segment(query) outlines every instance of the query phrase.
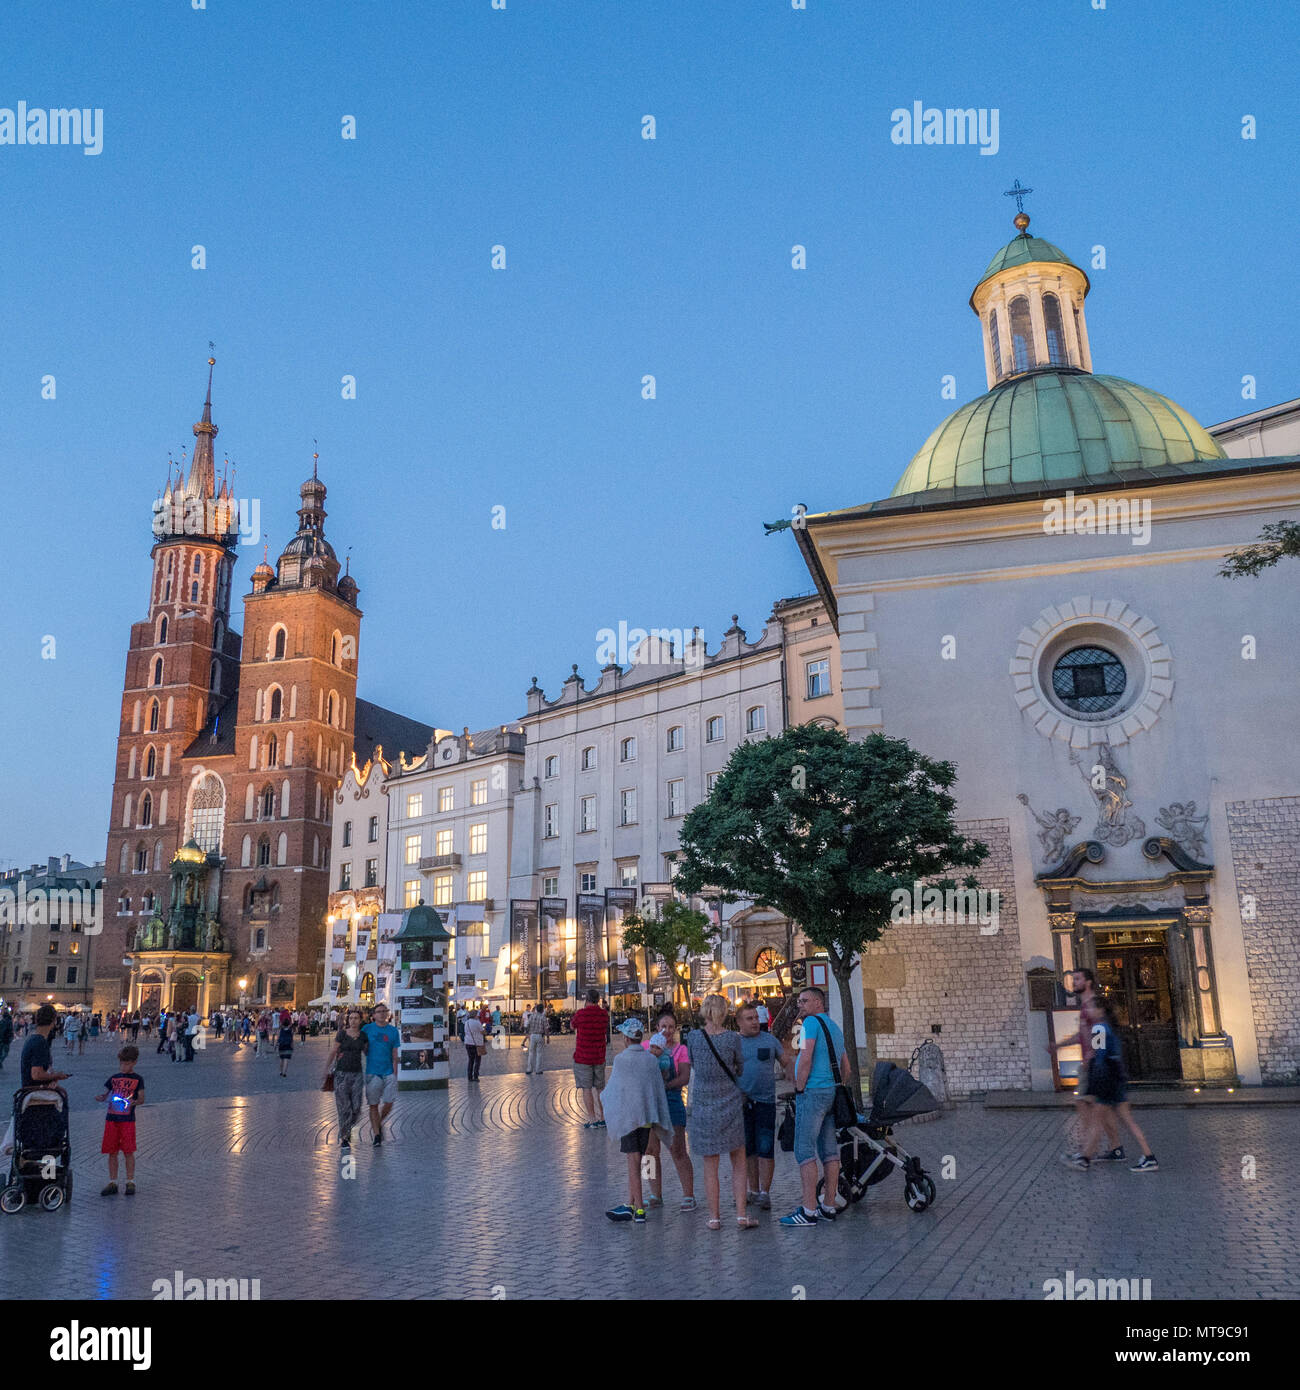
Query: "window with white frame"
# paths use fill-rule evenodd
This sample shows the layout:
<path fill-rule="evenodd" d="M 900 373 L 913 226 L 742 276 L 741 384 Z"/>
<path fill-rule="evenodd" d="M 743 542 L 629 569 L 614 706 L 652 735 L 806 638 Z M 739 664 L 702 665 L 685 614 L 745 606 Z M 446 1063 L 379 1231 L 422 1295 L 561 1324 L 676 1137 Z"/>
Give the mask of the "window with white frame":
<path fill-rule="evenodd" d="M 667 782 L 667 817 L 677 817 L 684 814 L 685 794 L 684 790 L 685 784 L 683 779 L 674 779 Z"/>
<path fill-rule="evenodd" d="M 423 798 L 422 793 L 408 793 L 406 804 L 406 815 L 408 819 L 417 818 L 423 814 Z"/>
<path fill-rule="evenodd" d="M 679 751 L 684 748 L 684 727 L 679 725 L 670 727 L 667 731 L 666 742 L 666 752 Z"/>
<path fill-rule="evenodd" d="M 343 847 L 349 847 L 352 843 L 352 821 L 345 821 L 342 830 L 342 843 Z"/>
<path fill-rule="evenodd" d="M 542 879 L 542 896 L 554 897 L 558 895 L 559 880 L 558 876 L 546 876 L 544 875 Z"/>
<path fill-rule="evenodd" d="M 378 860 L 375 858 L 369 858 L 365 860 L 364 883 L 364 887 L 373 887 L 377 886 L 378 878 Z"/>
<path fill-rule="evenodd" d="M 443 813 L 454 811 L 454 787 L 449 785 L 438 788 L 438 811 Z"/>
<path fill-rule="evenodd" d="M 706 796 L 712 795 L 718 781 L 722 774 L 719 772 L 711 772 L 706 774 Z"/>
<path fill-rule="evenodd" d="M 719 715 L 708 718 L 706 725 L 706 742 L 717 742 L 725 740 L 725 720 L 723 716 Z"/>
<path fill-rule="evenodd" d="M 554 778 L 558 776 L 559 764 L 559 760 L 557 755 L 550 755 L 544 759 L 544 777 L 548 779 Z"/>
<path fill-rule="evenodd" d="M 637 742 L 635 736 L 629 736 L 622 740 L 620 746 L 620 760 L 623 762 L 635 761 L 637 756 Z"/>
<path fill-rule="evenodd" d="M 472 780 L 470 784 L 470 805 L 475 806 L 486 804 L 488 799 L 488 782 L 486 778 Z"/>
<path fill-rule="evenodd" d="M 830 686 L 829 659 L 824 658 L 806 663 L 806 692 L 809 699 L 831 694 Z"/>
<path fill-rule="evenodd" d="M 582 749 L 581 754 L 581 761 L 580 765 L 582 770 L 594 770 L 597 765 L 597 749 L 593 746 L 587 746 Z"/>
<path fill-rule="evenodd" d="M 593 795 L 581 797 L 580 810 L 580 831 L 586 833 L 597 829 L 597 798 Z"/>
<path fill-rule="evenodd" d="M 597 875 L 593 872 L 584 872 L 580 874 L 579 887 L 581 892 L 588 893 L 596 891 L 597 881 Z"/>
<path fill-rule="evenodd" d="M 474 870 L 467 875 L 466 896 L 466 902 L 481 902 L 487 898 L 487 870 Z"/>
<path fill-rule="evenodd" d="M 408 879 L 404 885 L 404 907 L 409 908 L 418 906 L 421 896 L 421 884 L 419 879 Z"/>
<path fill-rule="evenodd" d="M 621 887 L 638 887 L 638 864 L 632 863 L 619 865 L 619 882 Z"/>
<path fill-rule="evenodd" d="M 441 828 L 436 831 L 435 840 L 435 855 L 440 856 L 445 856 L 453 853 L 454 841 L 454 832 L 452 828 Z"/>
<path fill-rule="evenodd" d="M 368 842 L 375 843 L 378 839 L 378 816 L 372 816 L 369 818 L 368 833 Z"/>
<path fill-rule="evenodd" d="M 418 865 L 421 856 L 422 840 L 421 834 L 406 835 L 404 845 L 404 861 L 406 865 L 411 866 Z"/>
<path fill-rule="evenodd" d="M 468 852 L 472 855 L 479 855 L 487 853 L 487 822 L 479 822 L 470 825 L 468 839 Z"/>
<path fill-rule="evenodd" d="M 631 825 L 637 823 L 637 792 L 635 788 L 621 790 L 620 795 L 620 825 Z"/>
<path fill-rule="evenodd" d="M 756 706 L 748 709 L 746 719 L 748 732 L 753 733 L 766 731 L 766 712 L 764 706 Z"/>
<path fill-rule="evenodd" d="M 444 907 L 452 905 L 453 899 L 453 876 L 449 874 L 441 874 L 435 876 L 433 880 L 433 905 L 437 907 Z"/>
<path fill-rule="evenodd" d="M 338 891 L 348 890 L 352 887 L 351 876 L 352 867 L 350 862 L 345 862 L 340 865 Z"/>
<path fill-rule="evenodd" d="M 555 802 L 544 806 L 543 823 L 543 838 L 549 839 L 558 837 L 558 806 Z"/>

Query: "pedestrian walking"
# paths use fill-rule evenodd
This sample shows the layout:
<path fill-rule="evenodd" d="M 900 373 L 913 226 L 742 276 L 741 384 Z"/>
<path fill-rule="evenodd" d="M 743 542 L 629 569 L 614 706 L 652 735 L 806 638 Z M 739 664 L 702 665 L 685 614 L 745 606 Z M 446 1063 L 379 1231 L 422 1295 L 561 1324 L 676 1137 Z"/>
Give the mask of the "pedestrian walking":
<path fill-rule="evenodd" d="M 1077 969 L 1066 978 L 1066 988 L 1078 998 L 1079 1020 L 1076 1032 L 1049 1045 L 1048 1052 L 1055 1053 L 1068 1046 L 1077 1045 L 1080 1050 L 1080 1061 L 1074 1096 L 1074 1126 L 1077 1142 L 1062 1154 L 1062 1162 L 1075 1167 L 1074 1159 L 1088 1156 L 1083 1146 L 1084 1136 L 1092 1132 L 1091 1116 L 1093 1101 L 1089 1088 L 1093 1050 L 1092 1039 L 1092 1026 L 1102 1018 L 1093 972 L 1088 969 Z M 1119 1143 L 1119 1132 L 1112 1113 L 1102 1117 L 1113 1147 Z"/>
<path fill-rule="evenodd" d="M 834 1221 L 838 1214 L 837 1198 L 840 1167 L 839 1149 L 833 1111 L 836 1084 L 851 1075 L 842 1032 L 837 1024 L 825 1015 L 826 997 L 820 987 L 806 986 L 797 998 L 803 1024 L 802 1041 L 795 1068 L 796 1097 L 794 1155 L 799 1166 L 802 1189 L 802 1205 L 779 1221 L 787 1228 L 816 1226 L 821 1221 Z M 817 1175 L 819 1159 L 824 1173 L 824 1191 L 829 1203 L 817 1198 Z"/>
<path fill-rule="evenodd" d="M 326 1064 L 326 1077 L 333 1075 L 333 1090 L 339 1127 L 340 1147 L 347 1150 L 351 1147 L 351 1134 L 361 1115 L 365 1099 L 365 1076 L 364 1071 L 368 1042 L 362 1031 L 362 1018 L 360 1010 L 352 1009 L 347 1012 L 345 1026 L 337 1030 Z"/>
<path fill-rule="evenodd" d="M 391 1111 L 397 1097 L 398 1081 L 397 1073 L 401 1039 L 397 1029 L 388 1022 L 389 1011 L 384 1003 L 378 1003 L 373 1012 L 373 1020 L 361 1030 L 367 1039 L 366 1066 L 366 1097 L 369 1107 L 373 1146 L 383 1144 L 383 1123 Z"/>
<path fill-rule="evenodd" d="M 285 1023 L 282 1018 L 277 1037 L 277 1049 L 280 1062 L 279 1074 L 282 1079 L 287 1078 L 288 1066 L 292 1058 L 294 1049 L 294 1030 L 291 1020 Z"/>
<path fill-rule="evenodd" d="M 1131 1106 L 1127 1099 L 1127 1076 L 1123 1061 L 1122 1041 L 1113 1009 L 1104 996 L 1096 996 L 1096 1018 L 1091 1027 L 1092 1053 L 1088 1083 L 1088 1090 L 1093 1102 L 1084 1117 L 1084 1130 L 1079 1152 L 1071 1157 L 1070 1167 L 1087 1172 L 1090 1166 L 1090 1156 L 1099 1141 L 1102 1128 L 1110 1129 L 1112 1141 L 1119 1138 L 1115 1115 L 1125 1124 L 1140 1145 L 1140 1159 L 1129 1171 L 1144 1173 L 1158 1171 L 1159 1165 L 1143 1132 L 1133 1117 Z M 1110 1151 L 1096 1156 L 1103 1161 L 1123 1161 L 1125 1155 L 1122 1145 L 1113 1142 Z"/>
<path fill-rule="evenodd" d="M 0 1068 L 2 1068 L 13 1042 L 15 1034 L 13 1015 L 10 1009 L 6 1008 L 0 1012 Z"/>
<path fill-rule="evenodd" d="M 724 1153 L 730 1159 L 737 1226 L 741 1229 L 755 1228 L 759 1223 L 746 1213 L 746 1184 L 744 1114 L 744 1095 L 738 1083 L 744 1060 L 738 1035 L 724 1028 L 729 1007 L 723 995 L 709 994 L 702 1002 L 700 1011 L 705 1025 L 688 1035 L 687 1044 L 691 1065 L 691 1103 L 687 1133 L 692 1152 L 703 1160 L 705 1192 L 710 1214 L 708 1226 L 711 1231 L 721 1229 L 719 1160 Z"/>
<path fill-rule="evenodd" d="M 297 1021 L 300 1044 L 305 1045 L 307 1038 L 310 1021 L 307 1012 L 304 1010 L 299 1013 Z"/>
<path fill-rule="evenodd" d="M 526 1016 L 525 1030 L 526 1054 L 526 1074 L 542 1074 L 544 1067 L 542 1059 L 542 1047 L 549 1042 L 550 1030 L 544 1006 L 539 1003 L 536 1009 L 531 1010 Z"/>
<path fill-rule="evenodd" d="M 576 1040 L 573 1061 L 575 1082 L 583 1100 L 587 1117 L 583 1128 L 604 1128 L 605 1122 L 601 1102 L 601 1093 L 605 1085 L 606 1052 L 610 1028 L 609 1012 L 600 1005 L 598 990 L 591 988 L 586 991 L 584 1006 L 574 1012 L 573 1027 Z"/>
<path fill-rule="evenodd" d="M 470 1012 L 465 1019 L 465 1045 L 467 1060 L 467 1082 L 471 1083 L 478 1082 L 482 1058 L 486 1051 L 486 1038 L 484 1026 L 479 1015 Z"/>
<path fill-rule="evenodd" d="M 195 1004 L 186 1017 L 185 1038 L 185 1053 L 184 1060 L 190 1063 L 194 1062 L 195 1040 L 198 1036 L 201 1024 L 200 1016 Z"/>
<path fill-rule="evenodd" d="M 687 1146 L 687 1116 L 684 1099 L 691 1073 L 690 1052 L 680 1037 L 675 1011 L 664 1007 L 656 1020 L 657 1038 L 661 1038 L 659 1064 L 664 1080 L 672 1126 L 672 1137 L 669 1150 L 683 1193 L 679 1210 L 692 1212 L 698 1206 L 694 1192 L 694 1166 Z M 647 1153 L 654 1160 L 650 1175 L 651 1195 L 648 1202 L 653 1206 L 662 1206 L 663 1167 L 659 1137 L 652 1133 Z M 653 1038 L 643 1046 L 653 1047 Z"/>
<path fill-rule="evenodd" d="M 756 1002 L 754 1006 L 760 1031 L 765 1032 L 769 1031 L 770 1023 L 770 1012 L 767 1006 L 760 997 Z"/>
<path fill-rule="evenodd" d="M 775 1099 L 775 1068 L 779 1066 L 788 1079 L 788 1055 L 781 1041 L 762 1027 L 759 1005 L 745 1003 L 737 1012 L 737 1022 L 744 1062 L 740 1084 L 749 1101 L 744 1113 L 747 1174 L 747 1202 L 763 1210 L 771 1209 L 770 1191 L 775 1163 L 776 1104 Z"/>
<path fill-rule="evenodd" d="M 255 1056 L 259 1058 L 268 1054 L 270 1021 L 268 1012 L 264 1010 L 259 1013 L 257 1021 L 257 1035 L 255 1051 Z"/>
<path fill-rule="evenodd" d="M 131 1016 L 130 1022 L 131 1038 L 133 1043 L 137 1042 L 139 1037 L 142 1021 L 140 1011 L 136 1009 Z"/>
<path fill-rule="evenodd" d="M 641 1019 L 629 1018 L 618 1028 L 628 1043 L 614 1060 L 611 1074 L 602 1099 L 611 1139 L 616 1138 L 625 1157 L 629 1200 L 606 1211 L 606 1215 L 612 1222 L 644 1224 L 646 1220 L 642 1182 L 642 1161 L 647 1152 L 651 1134 L 656 1132 L 665 1143 L 671 1138 L 671 1119 L 657 1056 L 639 1045 L 644 1031 Z"/>

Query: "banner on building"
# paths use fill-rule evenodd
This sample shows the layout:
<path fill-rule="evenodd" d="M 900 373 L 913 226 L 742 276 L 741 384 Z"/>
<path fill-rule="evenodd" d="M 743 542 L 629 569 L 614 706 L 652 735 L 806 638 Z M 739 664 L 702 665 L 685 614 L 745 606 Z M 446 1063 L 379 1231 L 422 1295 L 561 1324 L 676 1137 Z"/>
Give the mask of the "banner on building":
<path fill-rule="evenodd" d="M 578 894 L 576 909 L 575 972 L 577 993 L 581 996 L 591 987 L 604 992 L 604 946 L 605 900 L 604 895 L 593 893 Z"/>
<path fill-rule="evenodd" d="M 541 901 L 542 998 L 552 1000 L 564 999 L 567 994 L 567 943 L 565 939 L 564 926 L 567 915 L 567 898 L 543 897 Z"/>
<path fill-rule="evenodd" d="M 537 900 L 510 900 L 510 940 L 514 969 L 512 994 L 517 1001 L 535 1001 L 538 997 L 537 969 L 539 956 L 538 905 Z"/>
<path fill-rule="evenodd" d="M 709 954 L 690 957 L 690 969 L 691 993 L 693 997 L 701 998 L 711 992 L 716 975 L 714 968 L 714 956 Z"/>
<path fill-rule="evenodd" d="M 638 900 L 637 889 L 629 887 L 605 889 L 606 912 L 607 958 L 609 965 L 609 986 L 611 994 L 639 993 L 640 985 L 636 954 L 625 949 L 622 938 L 622 922 L 624 917 L 635 908 Z"/>

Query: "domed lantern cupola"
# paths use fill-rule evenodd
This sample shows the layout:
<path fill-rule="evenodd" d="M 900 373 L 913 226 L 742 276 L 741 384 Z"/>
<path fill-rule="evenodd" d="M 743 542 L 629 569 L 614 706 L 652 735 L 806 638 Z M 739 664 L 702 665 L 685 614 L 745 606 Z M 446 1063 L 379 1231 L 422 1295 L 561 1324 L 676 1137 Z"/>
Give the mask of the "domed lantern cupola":
<path fill-rule="evenodd" d="M 1083 303 L 1091 286 L 1086 275 L 1057 246 L 1028 232 L 1030 219 L 1023 209 L 1023 197 L 1033 191 L 1016 183 L 1006 194 L 1016 198 L 1018 211 L 1013 221 L 1018 234 L 997 252 L 972 293 L 970 303 L 982 324 L 987 380 L 990 389 L 1008 379 L 1041 370 L 1092 372 L 1092 363 Z"/>

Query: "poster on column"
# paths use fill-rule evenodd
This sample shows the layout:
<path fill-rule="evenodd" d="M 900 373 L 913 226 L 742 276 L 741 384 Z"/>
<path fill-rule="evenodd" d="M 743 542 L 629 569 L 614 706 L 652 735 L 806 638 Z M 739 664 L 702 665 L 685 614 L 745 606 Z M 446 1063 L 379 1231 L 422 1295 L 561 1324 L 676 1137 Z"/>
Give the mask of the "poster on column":
<path fill-rule="evenodd" d="M 539 951 L 538 922 L 538 902 L 534 900 L 510 900 L 510 915 L 511 952 L 515 968 L 513 976 L 513 997 L 520 1001 L 533 1001 L 537 999 L 537 967 Z"/>
<path fill-rule="evenodd" d="M 603 992 L 605 987 L 603 948 L 605 916 L 605 900 L 602 894 L 584 893 L 577 896 L 576 915 L 575 970 L 577 991 L 580 996 L 592 987 Z"/>
<path fill-rule="evenodd" d="M 636 953 L 627 951 L 624 947 L 622 937 L 622 921 L 626 914 L 635 908 L 638 894 L 635 888 L 609 888 L 605 891 L 610 989 L 611 994 L 640 993 Z"/>
<path fill-rule="evenodd" d="M 549 1000 L 564 999 L 567 994 L 567 971 L 566 967 L 567 945 L 564 928 L 567 914 L 567 898 L 545 897 L 541 899 L 542 997 Z"/>

